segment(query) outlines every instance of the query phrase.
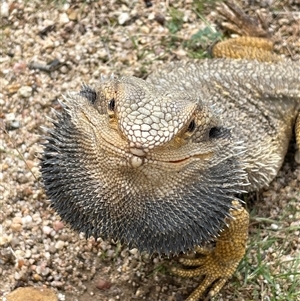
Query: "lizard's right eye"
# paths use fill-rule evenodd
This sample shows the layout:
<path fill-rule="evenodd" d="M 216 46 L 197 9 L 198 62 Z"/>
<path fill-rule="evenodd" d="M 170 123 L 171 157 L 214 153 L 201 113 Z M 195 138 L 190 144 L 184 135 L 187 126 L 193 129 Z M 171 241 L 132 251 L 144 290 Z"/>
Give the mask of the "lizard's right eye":
<path fill-rule="evenodd" d="M 109 101 L 108 106 L 108 110 L 112 112 L 114 112 L 115 108 L 115 99 L 113 98 Z"/>

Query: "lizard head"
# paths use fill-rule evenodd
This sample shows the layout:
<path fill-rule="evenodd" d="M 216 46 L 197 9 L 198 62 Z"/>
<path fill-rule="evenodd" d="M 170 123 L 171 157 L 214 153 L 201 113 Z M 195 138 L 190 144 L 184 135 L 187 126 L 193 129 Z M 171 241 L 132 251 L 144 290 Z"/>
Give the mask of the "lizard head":
<path fill-rule="evenodd" d="M 41 172 L 46 192 L 54 208 L 62 218 L 76 230 L 91 236 L 117 239 L 141 250 L 162 253 L 180 253 L 215 238 L 224 226 L 224 220 L 229 214 L 234 193 L 240 192 L 246 177 L 239 165 L 238 154 L 241 150 L 238 145 L 233 145 L 229 130 L 223 127 L 214 112 L 206 106 L 194 95 L 175 89 L 167 91 L 160 91 L 149 83 L 141 79 L 130 77 L 115 78 L 103 79 L 96 90 L 84 85 L 79 93 L 70 93 L 64 97 L 63 112 L 59 113 L 52 129 L 47 130 L 48 135 L 41 161 Z"/>

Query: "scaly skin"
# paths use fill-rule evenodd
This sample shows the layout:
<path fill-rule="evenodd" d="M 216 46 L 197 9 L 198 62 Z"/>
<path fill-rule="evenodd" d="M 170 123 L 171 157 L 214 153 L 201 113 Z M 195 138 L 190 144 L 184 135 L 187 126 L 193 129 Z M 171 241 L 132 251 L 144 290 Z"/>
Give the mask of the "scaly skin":
<path fill-rule="evenodd" d="M 47 194 L 53 202 L 53 206 L 65 221 L 70 223 L 75 230 L 84 232 L 89 236 L 113 237 L 141 250 L 170 254 L 182 252 L 204 242 L 213 240 L 224 226 L 224 219 L 229 216 L 229 211 L 232 206 L 232 195 L 244 191 L 247 184 L 246 172 L 241 168 L 238 156 L 244 150 L 239 141 L 232 141 L 230 131 L 218 124 L 218 120 L 211 110 L 186 92 L 172 91 L 160 93 L 154 86 L 140 79 L 131 77 L 125 77 L 118 79 L 105 79 L 95 91 L 85 86 L 80 93 L 70 94 L 65 97 L 63 114 L 58 114 L 58 121 L 54 129 L 49 131 L 50 136 L 46 144 L 42 162 L 42 174 Z"/>
<path fill-rule="evenodd" d="M 143 250 L 167 254 L 185 252 L 212 240 L 216 240 L 216 247 L 211 253 L 204 249 L 197 249 L 207 257 L 195 261 L 183 260 L 184 265 L 202 265 L 194 271 L 174 269 L 175 274 L 186 276 L 205 274 L 205 279 L 188 300 L 195 301 L 217 279 L 209 294 L 214 296 L 234 272 L 245 251 L 248 223 L 248 215 L 235 198 L 236 193 L 256 190 L 268 184 L 276 175 L 282 164 L 295 125 L 298 147 L 300 139 L 299 123 L 300 97 L 300 64 L 288 61 L 273 63 L 261 63 L 256 61 L 221 59 L 184 63 L 172 63 L 153 73 L 146 81 L 132 77 L 113 78 L 105 79 L 94 89 L 84 86 L 80 92 L 67 95 L 63 103 L 64 111 L 58 114 L 53 129 L 49 129 L 41 164 L 41 170 L 46 192 L 58 214 L 76 230 L 85 232 L 87 236 L 111 237 Z"/>
<path fill-rule="evenodd" d="M 279 59 L 274 63 L 260 63 L 256 61 L 233 61 L 219 60 L 203 62 L 197 64 L 191 63 L 184 64 L 180 63 L 171 64 L 163 70 L 158 70 L 147 79 L 156 85 L 158 89 L 165 90 L 172 87 L 178 87 L 189 92 L 193 90 L 208 106 L 215 105 L 221 110 L 219 117 L 227 128 L 232 128 L 231 133 L 234 141 L 242 141 L 247 150 L 239 156 L 247 173 L 250 184 L 246 189 L 250 191 L 255 191 L 267 185 L 276 175 L 282 164 L 291 137 L 294 123 L 298 148 L 299 148 L 300 134 L 299 128 L 300 92 L 299 80 L 300 76 L 300 65 Z M 200 249 L 200 254 L 207 254 L 201 261 L 196 260 L 182 261 L 185 265 L 200 265 L 195 270 L 173 269 L 174 274 L 185 277 L 192 277 L 205 274 L 205 279 L 189 297 L 186 301 L 197 301 L 210 285 L 217 280 L 209 291 L 207 296 L 214 297 L 234 272 L 244 254 L 247 237 L 248 217 L 246 211 L 242 210 L 238 219 L 230 220 L 228 226 L 221 234 L 217 241 L 215 249 L 211 252 L 205 249 Z M 227 52 L 227 46 L 233 41 L 225 43 L 224 51 Z M 225 244 L 220 242 L 224 242 L 224 237 L 230 237 Z M 299 163 L 299 151 L 295 158 Z M 263 57 L 268 57 L 268 53 L 264 53 Z M 257 43 L 256 38 L 250 43 Z M 254 49 L 255 55 L 260 54 Z"/>
<path fill-rule="evenodd" d="M 245 58 L 253 60 L 257 60 L 261 62 L 277 62 L 282 61 L 281 57 L 272 52 L 273 48 L 273 42 L 269 40 L 262 38 L 258 38 L 243 36 L 245 37 L 241 37 L 233 39 L 229 39 L 215 45 L 212 50 L 212 53 L 215 58 L 223 58 L 225 57 L 230 58 L 241 59 Z"/>
<path fill-rule="evenodd" d="M 241 160 L 248 175 L 251 185 L 247 187 L 248 192 L 257 190 L 269 184 L 276 175 L 283 162 L 296 120 L 299 113 L 299 86 L 300 64 L 296 62 L 286 61 L 275 63 L 235 60 L 218 59 L 202 61 L 196 64 L 192 62 L 184 63 L 171 63 L 162 70 L 158 70 L 147 79 L 159 89 L 165 91 L 174 87 L 180 87 L 180 91 L 188 91 L 201 99 L 207 107 L 215 106 L 222 124 L 227 128 L 232 128 L 231 133 L 234 141 L 242 141 L 246 151 L 241 156 Z M 299 129 L 297 132 L 299 118 L 296 127 L 296 137 L 299 142 Z"/>

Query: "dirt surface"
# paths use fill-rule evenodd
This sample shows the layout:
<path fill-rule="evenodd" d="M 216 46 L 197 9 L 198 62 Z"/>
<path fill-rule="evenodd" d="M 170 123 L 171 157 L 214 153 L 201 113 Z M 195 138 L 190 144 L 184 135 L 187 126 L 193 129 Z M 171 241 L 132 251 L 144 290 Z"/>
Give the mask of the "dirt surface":
<path fill-rule="evenodd" d="M 8 293 L 21 286 L 44 286 L 52 289 L 60 301 L 112 301 L 119 300 L 182 301 L 197 284 L 200 279 L 182 279 L 171 275 L 168 268 L 178 260 L 139 253 L 136 249 L 130 250 L 116 242 L 88 239 L 70 230 L 50 208 L 40 182 L 39 163 L 38 155 L 42 150 L 42 126 L 50 126 L 47 116 L 53 116 L 51 108 L 60 110 L 59 99 L 63 93 L 80 89 L 81 83 L 85 82 L 92 86 L 99 81 L 100 75 L 119 74 L 145 77 L 158 66 L 172 60 L 207 57 L 208 46 L 229 33 L 225 28 L 224 19 L 217 10 L 215 1 L 188 1 L 171 5 L 171 1 L 154 1 L 148 8 L 145 1 L 22 1 L 2 0 L 1 5 L 1 54 L 0 63 L 1 89 L 0 93 L 1 153 L 0 195 L 1 199 L 0 222 L 0 295 L 5 300 Z M 291 143 L 290 151 L 278 176 L 268 188 L 256 194 L 245 197 L 252 217 L 248 253 L 231 281 L 227 283 L 216 300 L 300 300 L 300 166 L 295 163 L 293 155 L 295 144 Z M 300 1 L 239 1 L 240 6 L 250 15 L 259 16 L 267 26 L 278 53 L 299 61 L 300 45 Z"/>

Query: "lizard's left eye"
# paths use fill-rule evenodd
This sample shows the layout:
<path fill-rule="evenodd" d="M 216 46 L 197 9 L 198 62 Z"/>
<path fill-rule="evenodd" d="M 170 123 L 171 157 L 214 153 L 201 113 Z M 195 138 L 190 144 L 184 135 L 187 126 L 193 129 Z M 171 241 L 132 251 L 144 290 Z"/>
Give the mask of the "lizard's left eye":
<path fill-rule="evenodd" d="M 109 111 L 110 111 L 114 112 L 115 108 L 115 99 L 113 98 L 109 101 L 108 106 Z"/>
<path fill-rule="evenodd" d="M 187 129 L 187 132 L 192 133 L 193 133 L 196 128 L 196 124 L 194 118 L 190 123 Z"/>

